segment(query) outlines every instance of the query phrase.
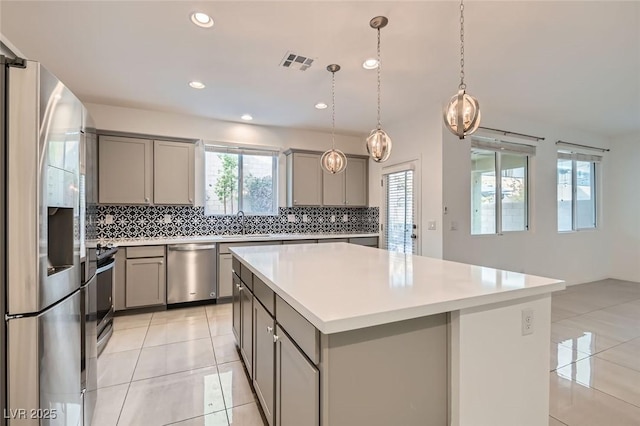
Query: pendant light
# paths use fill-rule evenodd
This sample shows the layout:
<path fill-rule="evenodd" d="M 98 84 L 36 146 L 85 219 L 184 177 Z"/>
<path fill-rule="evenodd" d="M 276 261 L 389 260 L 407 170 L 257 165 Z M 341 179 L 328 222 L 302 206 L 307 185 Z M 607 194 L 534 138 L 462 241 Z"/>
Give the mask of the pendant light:
<path fill-rule="evenodd" d="M 388 19 L 383 16 L 377 16 L 370 20 L 370 27 L 377 30 L 377 58 L 378 62 L 377 71 L 377 127 L 371 131 L 370 135 L 366 138 L 366 144 L 367 150 L 371 157 L 376 162 L 384 162 L 389 158 L 392 147 L 392 142 L 390 138 L 381 126 L 380 101 L 381 76 L 380 43 L 380 30 L 388 24 Z"/>
<path fill-rule="evenodd" d="M 324 152 L 321 158 L 321 165 L 324 170 L 332 174 L 337 174 L 342 172 L 346 169 L 347 163 L 347 159 L 345 155 L 342 151 L 335 149 L 335 73 L 340 70 L 340 66 L 336 64 L 327 65 L 327 70 L 332 73 L 332 149 Z"/>
<path fill-rule="evenodd" d="M 445 124 L 450 131 L 462 140 L 476 131 L 480 124 L 481 116 L 478 100 L 466 93 L 466 85 L 464 82 L 464 7 L 463 0 L 460 1 L 460 39 L 461 45 L 460 52 L 461 56 L 460 63 L 460 81 L 458 93 L 452 97 L 444 111 L 444 118 Z"/>

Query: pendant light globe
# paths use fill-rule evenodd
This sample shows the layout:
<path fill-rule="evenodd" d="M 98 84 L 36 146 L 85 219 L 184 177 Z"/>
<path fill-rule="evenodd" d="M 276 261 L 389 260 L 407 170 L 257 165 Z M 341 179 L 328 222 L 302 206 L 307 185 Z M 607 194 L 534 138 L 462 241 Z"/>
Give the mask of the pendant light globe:
<path fill-rule="evenodd" d="M 342 172 L 346 169 L 347 163 L 347 159 L 345 155 L 342 151 L 336 149 L 332 149 L 323 153 L 321 160 L 321 165 L 323 169 L 329 173 L 334 174 L 338 174 Z"/>
<path fill-rule="evenodd" d="M 374 161 L 379 163 L 387 161 L 390 156 L 392 148 L 392 143 L 391 139 L 386 132 L 382 129 L 381 120 L 381 53 L 381 41 L 380 30 L 388 24 L 388 19 L 383 16 L 378 16 L 370 19 L 370 27 L 377 31 L 377 120 L 377 124 L 376 128 L 372 130 L 366 141 L 367 152 Z"/>
<path fill-rule="evenodd" d="M 464 89 L 460 89 L 457 94 L 453 96 L 444 111 L 444 120 L 447 128 L 460 139 L 463 139 L 477 130 L 480 124 L 481 118 L 479 103 L 476 98 L 466 93 Z"/>
<path fill-rule="evenodd" d="M 342 172 L 346 169 L 347 163 L 347 158 L 343 152 L 335 148 L 335 73 L 340 70 L 341 67 L 337 64 L 329 64 L 326 68 L 332 75 L 332 149 L 325 151 L 321 158 L 321 165 L 322 169 L 331 174 L 337 174 Z"/>
<path fill-rule="evenodd" d="M 383 129 L 373 129 L 366 140 L 366 145 L 367 151 L 373 160 L 379 163 L 387 161 L 391 153 L 392 147 L 392 143 L 391 139 Z"/>
<path fill-rule="evenodd" d="M 464 67 L 465 63 L 464 56 L 464 0 L 460 0 L 460 81 L 457 94 L 452 97 L 444 110 L 443 119 L 447 128 L 461 140 L 475 132 L 478 128 L 480 124 L 481 118 L 479 102 L 472 96 L 466 93 L 466 85 L 464 81 L 465 76 Z"/>

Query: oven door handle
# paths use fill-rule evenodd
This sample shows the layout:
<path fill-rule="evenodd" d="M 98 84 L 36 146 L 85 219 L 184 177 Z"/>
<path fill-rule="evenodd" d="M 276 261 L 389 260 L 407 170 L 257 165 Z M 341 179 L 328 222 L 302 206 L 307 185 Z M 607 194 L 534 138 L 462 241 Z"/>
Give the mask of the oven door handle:
<path fill-rule="evenodd" d="M 115 266 L 115 258 L 114 260 L 107 264 L 102 266 L 97 269 L 96 274 L 99 274 L 111 269 Z"/>

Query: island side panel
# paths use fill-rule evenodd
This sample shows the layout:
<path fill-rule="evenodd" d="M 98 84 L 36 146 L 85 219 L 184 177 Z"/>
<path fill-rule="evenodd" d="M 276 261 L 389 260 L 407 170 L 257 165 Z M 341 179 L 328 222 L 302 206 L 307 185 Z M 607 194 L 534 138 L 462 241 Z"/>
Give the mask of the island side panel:
<path fill-rule="evenodd" d="M 447 424 L 448 369 L 447 313 L 430 316 L 345 332 L 321 336 L 322 353 L 320 366 L 321 376 L 321 426 L 351 426 L 356 425 L 379 426 L 397 425 L 410 426 L 439 426 Z"/>
<path fill-rule="evenodd" d="M 551 296 L 549 294 L 529 298 L 452 312 L 450 328 L 451 376 L 451 426 L 477 425 L 504 426 L 534 426 L 548 423 L 549 407 L 549 361 Z M 532 334 L 522 336 L 522 311 L 532 309 L 534 322 Z"/>

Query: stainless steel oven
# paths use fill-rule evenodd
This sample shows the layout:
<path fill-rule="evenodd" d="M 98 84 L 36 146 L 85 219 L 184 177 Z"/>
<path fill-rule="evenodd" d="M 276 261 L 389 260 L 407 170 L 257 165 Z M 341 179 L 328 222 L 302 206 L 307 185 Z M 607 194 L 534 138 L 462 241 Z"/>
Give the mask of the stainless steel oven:
<path fill-rule="evenodd" d="M 114 281 L 115 277 L 114 273 L 115 259 L 114 255 L 117 251 L 117 248 L 108 247 L 110 248 L 98 248 L 97 289 L 97 323 L 98 355 L 102 352 L 113 332 L 113 307 L 112 298 Z"/>

